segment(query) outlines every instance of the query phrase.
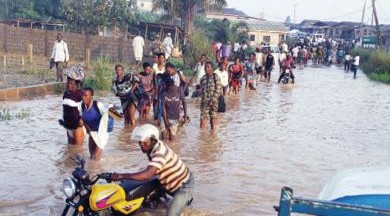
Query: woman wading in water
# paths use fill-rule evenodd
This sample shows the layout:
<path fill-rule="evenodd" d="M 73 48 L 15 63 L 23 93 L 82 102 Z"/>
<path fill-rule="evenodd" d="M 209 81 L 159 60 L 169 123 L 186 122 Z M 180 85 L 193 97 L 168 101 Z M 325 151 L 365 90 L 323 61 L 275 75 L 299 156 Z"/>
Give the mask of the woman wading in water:
<path fill-rule="evenodd" d="M 92 88 L 85 88 L 83 92 L 83 100 L 81 108 L 83 124 L 87 131 L 89 135 L 89 146 L 90 158 L 93 160 L 100 160 L 102 152 L 108 141 L 108 133 L 113 125 L 109 125 L 109 120 L 108 113 L 103 104 L 103 103 L 97 101 L 93 99 L 94 92 Z"/>
<path fill-rule="evenodd" d="M 134 92 L 138 85 L 139 81 L 137 77 L 131 74 L 124 74 L 124 69 L 122 65 L 115 65 L 115 69 L 117 77 L 113 82 L 113 86 L 112 89 L 116 96 L 120 98 L 121 104 L 123 110 L 125 121 L 125 125 L 131 124 L 133 127 L 136 124 L 135 115 L 137 99 L 135 96 Z"/>
<path fill-rule="evenodd" d="M 79 109 L 82 99 L 82 95 L 83 97 L 82 91 L 78 88 L 80 81 L 67 77 L 66 90 L 63 96 L 63 118 L 58 122 L 67 129 L 67 133 L 68 143 L 76 145 L 82 145 L 84 140 L 84 130 Z"/>

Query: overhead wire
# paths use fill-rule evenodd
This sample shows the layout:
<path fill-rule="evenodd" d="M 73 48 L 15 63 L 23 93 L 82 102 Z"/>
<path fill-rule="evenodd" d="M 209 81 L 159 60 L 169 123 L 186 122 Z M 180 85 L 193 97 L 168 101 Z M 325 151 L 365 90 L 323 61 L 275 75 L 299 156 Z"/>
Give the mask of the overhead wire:
<path fill-rule="evenodd" d="M 380 4 L 378 0 L 377 2 L 376 2 L 378 6 L 377 8 L 379 8 L 381 13 L 381 15 L 385 16 L 385 18 L 382 17 L 381 20 L 386 20 L 386 22 L 390 22 L 390 17 Z"/>

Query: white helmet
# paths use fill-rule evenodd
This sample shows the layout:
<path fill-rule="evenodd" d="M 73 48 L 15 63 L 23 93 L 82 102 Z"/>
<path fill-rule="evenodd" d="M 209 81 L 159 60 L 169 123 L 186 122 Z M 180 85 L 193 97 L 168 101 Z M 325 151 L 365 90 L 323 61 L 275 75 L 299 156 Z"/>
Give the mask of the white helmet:
<path fill-rule="evenodd" d="M 150 124 L 143 124 L 145 125 L 138 126 L 135 128 L 131 136 L 131 140 L 138 141 L 138 142 L 141 141 L 142 142 L 149 138 L 153 138 L 154 139 L 159 140 L 160 136 L 160 133 L 158 129 L 154 125 Z"/>

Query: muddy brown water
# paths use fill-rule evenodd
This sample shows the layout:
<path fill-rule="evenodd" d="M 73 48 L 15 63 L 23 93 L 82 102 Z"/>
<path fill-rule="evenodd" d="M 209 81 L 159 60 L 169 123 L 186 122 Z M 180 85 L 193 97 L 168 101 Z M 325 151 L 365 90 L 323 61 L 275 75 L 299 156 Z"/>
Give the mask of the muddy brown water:
<path fill-rule="evenodd" d="M 186 209 L 186 215 L 275 215 L 272 206 L 277 205 L 282 186 L 291 186 L 297 195 L 315 198 L 328 179 L 337 172 L 349 168 L 364 166 L 389 166 L 390 151 L 387 142 L 390 138 L 390 90 L 389 86 L 370 81 L 362 74 L 358 74 L 358 78 L 354 81 L 351 74 L 346 74 L 338 67 L 331 68 L 308 68 L 296 71 L 297 82 L 295 86 L 280 86 L 275 83 L 277 72 L 274 71 L 271 84 L 261 82 L 256 91 L 246 92 L 242 91 L 239 96 L 229 96 L 228 101 L 228 112 L 219 116 L 218 131 L 214 133 L 199 131 L 199 101 L 190 100 L 189 107 L 191 122 L 187 127 L 181 130 L 177 139 L 169 144 L 183 159 L 194 173 L 196 178 L 194 200 L 193 205 Z M 56 123 L 61 111 L 61 96 L 48 96 L 47 97 L 30 101 L 10 102 L 1 102 L 1 107 L 7 107 L 16 112 L 24 108 L 30 109 L 31 115 L 28 119 L 19 119 L 0 123 L 0 186 L 0 215 L 59 215 L 64 205 L 64 196 L 61 190 L 63 179 L 70 176 L 75 164 L 68 158 L 78 153 L 88 157 L 88 150 L 86 142 L 81 149 L 66 146 L 65 131 Z M 100 162 L 87 161 L 87 168 L 91 174 L 110 171 L 137 171 L 147 165 L 147 160 L 135 143 L 129 142 L 130 130 L 123 127 L 121 123 L 116 123 L 114 130 Z M 111 102 L 118 104 L 118 99 L 110 95 L 97 97 L 105 103 Z M 161 209 L 146 215 L 162 215 Z"/>

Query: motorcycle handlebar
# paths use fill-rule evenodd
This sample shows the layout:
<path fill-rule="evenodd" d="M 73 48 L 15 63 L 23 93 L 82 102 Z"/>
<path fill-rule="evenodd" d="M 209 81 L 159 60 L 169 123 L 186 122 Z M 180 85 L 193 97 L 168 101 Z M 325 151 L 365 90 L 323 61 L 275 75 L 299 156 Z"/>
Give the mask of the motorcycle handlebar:
<path fill-rule="evenodd" d="M 102 174 L 98 174 L 98 178 L 103 179 L 104 179 L 109 183 L 113 182 L 112 181 L 112 173 L 100 173 Z"/>

